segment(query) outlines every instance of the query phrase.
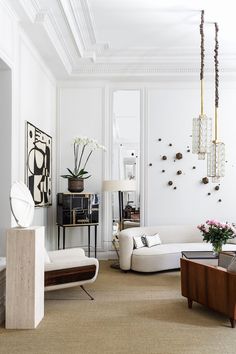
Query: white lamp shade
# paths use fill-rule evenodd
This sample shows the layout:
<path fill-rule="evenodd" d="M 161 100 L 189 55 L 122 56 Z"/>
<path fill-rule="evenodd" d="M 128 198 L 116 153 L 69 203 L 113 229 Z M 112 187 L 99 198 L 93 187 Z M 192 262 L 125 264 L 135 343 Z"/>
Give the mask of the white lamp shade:
<path fill-rule="evenodd" d="M 103 182 L 103 190 L 108 192 L 119 191 L 135 191 L 136 189 L 136 181 L 134 180 L 106 180 L 104 181 Z"/>

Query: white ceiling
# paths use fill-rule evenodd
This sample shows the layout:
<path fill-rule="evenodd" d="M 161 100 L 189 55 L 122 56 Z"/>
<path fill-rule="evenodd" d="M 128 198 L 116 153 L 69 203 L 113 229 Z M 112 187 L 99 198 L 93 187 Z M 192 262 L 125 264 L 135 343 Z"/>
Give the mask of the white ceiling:
<path fill-rule="evenodd" d="M 234 19 L 236 10 L 236 2 L 232 0 L 223 1 L 205 0 L 8 0 L 20 19 L 21 25 L 36 46 L 56 77 L 62 79 L 87 77 L 119 77 L 130 76 L 147 77 L 170 73 L 197 73 L 199 69 L 199 54 L 200 36 L 199 32 L 200 10 L 205 9 L 205 21 L 206 71 L 211 71 L 213 63 L 214 30 L 213 21 L 217 21 L 220 29 L 219 35 L 220 47 L 220 68 L 227 73 L 236 72 L 236 23 Z"/>

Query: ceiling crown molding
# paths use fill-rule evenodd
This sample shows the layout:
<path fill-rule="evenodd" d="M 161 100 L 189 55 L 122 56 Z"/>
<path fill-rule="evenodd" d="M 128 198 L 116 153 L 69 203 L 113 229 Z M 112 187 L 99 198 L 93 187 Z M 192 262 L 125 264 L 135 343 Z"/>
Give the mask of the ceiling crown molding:
<path fill-rule="evenodd" d="M 57 53 L 67 72 L 70 75 L 72 72 L 73 55 L 71 53 L 66 43 L 63 35 L 58 24 L 56 19 L 52 13 L 45 12 L 45 10 L 40 10 L 42 11 L 39 11 L 36 17 L 35 22 L 40 23 L 43 27 L 47 34 Z"/>
<path fill-rule="evenodd" d="M 95 61 L 97 54 L 108 48 L 108 44 L 97 44 L 94 27 L 94 22 L 88 4 L 87 0 L 59 0 L 64 14 L 65 21 L 67 22 L 73 37 L 76 46 L 77 52 L 80 58 L 89 58 Z"/>
<path fill-rule="evenodd" d="M 64 38 L 63 34 L 57 21 L 55 17 L 49 9 L 42 9 L 38 0 L 19 0 L 22 8 L 27 16 L 29 22 L 33 24 L 40 24 L 45 31 L 51 43 L 55 49 L 68 75 L 70 75 L 72 71 L 73 56 Z"/>
<path fill-rule="evenodd" d="M 127 31 L 128 40 L 122 37 L 127 33 L 123 31 L 121 24 L 124 12 L 129 3 L 114 0 L 114 4 L 108 0 L 97 1 L 93 0 L 7 0 L 18 16 L 20 23 L 29 37 L 41 51 L 42 55 L 48 63 L 50 69 L 55 73 L 62 73 L 60 79 L 68 74 L 69 77 L 76 79 L 80 77 L 117 77 L 122 76 L 145 77 L 149 78 L 164 75 L 195 75 L 199 73 L 199 48 L 195 41 L 183 41 L 186 35 L 185 31 L 180 32 L 180 41 L 174 41 L 177 34 L 173 33 L 173 41 L 171 35 L 173 29 L 167 29 L 167 24 L 171 24 L 173 13 L 168 18 L 168 12 L 159 15 L 158 30 L 162 23 L 162 19 L 165 14 L 165 26 L 160 34 L 162 40 L 144 41 L 145 35 L 150 34 L 150 30 L 145 32 L 145 28 L 140 25 L 138 33 L 134 32 L 130 37 L 128 31 L 137 28 L 136 23 L 143 23 L 142 13 L 138 11 L 131 14 L 131 26 L 129 28 L 129 18 L 124 17 L 124 26 Z M 221 58 L 221 67 L 225 73 L 236 73 L 235 62 L 236 62 L 235 47 L 226 47 Z M 210 73 L 213 65 L 211 47 L 207 47 L 206 72 Z M 191 20 L 187 25 L 193 30 L 197 24 Z M 165 43 L 165 30 L 170 30 Z M 156 27 L 153 27 L 153 37 L 157 33 Z M 121 10 L 116 17 L 116 6 Z M 147 7 L 147 12 L 152 17 L 152 11 Z M 99 43 L 97 38 L 101 38 L 106 43 Z M 164 5 L 155 5 L 160 11 Z M 174 25 L 179 18 L 176 13 Z M 145 26 L 149 26 L 149 22 L 144 22 Z M 109 13 L 114 16 L 106 18 Z M 95 16 L 97 27 L 94 20 L 93 15 Z M 116 19 L 114 26 L 112 19 Z M 150 26 L 154 26 L 151 20 Z"/>
<path fill-rule="evenodd" d="M 36 20 L 38 13 L 40 10 L 40 5 L 38 0 L 19 0 L 20 2 L 20 4 L 24 10 L 31 22 L 34 23 Z"/>

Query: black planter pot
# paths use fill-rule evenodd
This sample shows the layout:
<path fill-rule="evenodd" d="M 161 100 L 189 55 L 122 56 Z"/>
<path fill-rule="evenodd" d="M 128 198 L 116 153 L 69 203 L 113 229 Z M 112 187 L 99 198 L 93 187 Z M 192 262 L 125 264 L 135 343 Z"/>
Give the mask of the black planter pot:
<path fill-rule="evenodd" d="M 68 178 L 68 190 L 73 193 L 79 193 L 83 191 L 84 189 L 84 179 L 80 178 L 81 179 L 72 178 Z"/>

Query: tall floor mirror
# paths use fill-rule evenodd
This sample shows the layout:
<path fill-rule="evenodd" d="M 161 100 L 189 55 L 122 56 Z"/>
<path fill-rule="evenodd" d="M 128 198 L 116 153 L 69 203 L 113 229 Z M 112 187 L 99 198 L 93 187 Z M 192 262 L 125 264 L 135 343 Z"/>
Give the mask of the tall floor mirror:
<path fill-rule="evenodd" d="M 113 193 L 112 197 L 113 215 L 113 231 L 116 232 L 118 227 L 121 230 L 130 227 L 135 227 L 140 225 L 140 90 L 117 90 L 113 92 L 113 143 L 112 166 L 112 178 L 117 184 L 117 191 L 123 191 L 119 195 L 119 199 L 117 193 Z"/>

